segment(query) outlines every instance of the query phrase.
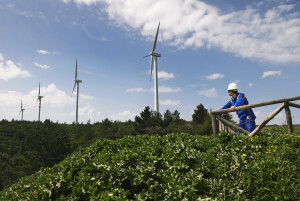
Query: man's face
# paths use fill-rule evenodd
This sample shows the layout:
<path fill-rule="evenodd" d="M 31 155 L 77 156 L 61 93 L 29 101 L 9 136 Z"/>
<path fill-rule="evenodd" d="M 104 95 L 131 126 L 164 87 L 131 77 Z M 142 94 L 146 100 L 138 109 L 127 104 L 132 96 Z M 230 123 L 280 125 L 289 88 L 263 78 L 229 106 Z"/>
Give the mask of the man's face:
<path fill-rule="evenodd" d="M 228 94 L 229 96 L 233 96 L 235 94 L 230 90 L 228 90 Z"/>

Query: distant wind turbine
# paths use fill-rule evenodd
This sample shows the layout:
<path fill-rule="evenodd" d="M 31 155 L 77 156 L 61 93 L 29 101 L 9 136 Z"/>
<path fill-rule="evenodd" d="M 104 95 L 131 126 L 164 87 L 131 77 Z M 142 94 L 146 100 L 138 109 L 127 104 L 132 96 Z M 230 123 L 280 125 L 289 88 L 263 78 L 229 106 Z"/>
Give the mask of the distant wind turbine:
<path fill-rule="evenodd" d="M 158 114 L 159 110 L 158 95 L 158 82 L 157 65 L 157 57 L 161 57 L 161 54 L 157 53 L 154 52 L 156 48 L 157 40 L 159 31 L 160 23 L 159 21 L 159 23 L 156 34 L 152 50 L 149 54 L 144 57 L 145 58 L 149 56 L 151 56 L 150 71 L 150 82 L 151 82 L 153 66 L 153 60 L 155 64 L 154 71 L 154 94 L 155 106 L 155 110 Z"/>
<path fill-rule="evenodd" d="M 79 83 L 82 83 L 82 80 L 78 80 L 77 77 L 77 58 L 76 60 L 76 64 L 75 77 L 74 84 L 73 88 L 72 93 L 73 94 L 75 87 L 76 83 L 77 85 L 77 92 L 76 107 L 76 124 L 78 124 L 78 108 L 79 92 Z"/>
<path fill-rule="evenodd" d="M 21 107 L 19 115 L 22 113 L 21 117 L 21 121 L 23 121 L 23 112 L 25 109 L 23 107 L 22 102 L 22 98 L 21 100 Z"/>
<path fill-rule="evenodd" d="M 41 105 L 41 99 L 44 97 L 40 95 L 40 82 L 39 84 L 39 90 L 38 94 L 37 101 L 39 101 L 39 110 L 38 121 L 40 121 L 40 117 Z"/>

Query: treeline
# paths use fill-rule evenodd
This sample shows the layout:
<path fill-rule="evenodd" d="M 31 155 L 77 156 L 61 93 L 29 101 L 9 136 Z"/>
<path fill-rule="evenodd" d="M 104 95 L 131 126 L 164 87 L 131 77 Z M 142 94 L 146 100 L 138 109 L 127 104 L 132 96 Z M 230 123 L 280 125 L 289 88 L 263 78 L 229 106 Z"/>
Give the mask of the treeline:
<path fill-rule="evenodd" d="M 55 123 L 49 120 L 42 122 L 14 121 L 1 120 L 0 125 L 0 190 L 16 182 L 18 178 L 30 175 L 38 170 L 42 167 L 50 167 L 64 159 L 68 155 L 82 147 L 89 145 L 100 139 L 117 139 L 129 135 L 153 134 L 164 135 L 168 133 L 185 133 L 201 135 L 211 135 L 211 120 L 207 110 L 201 103 L 194 111 L 192 117 L 192 121 L 186 121 L 180 118 L 180 113 L 176 110 L 173 112 L 166 110 L 164 114 L 156 113 L 146 106 L 139 116 L 136 116 L 134 121 L 129 120 L 125 122 L 116 121 L 112 121 L 108 119 L 92 124 L 88 122 L 85 124 L 63 124 Z"/>

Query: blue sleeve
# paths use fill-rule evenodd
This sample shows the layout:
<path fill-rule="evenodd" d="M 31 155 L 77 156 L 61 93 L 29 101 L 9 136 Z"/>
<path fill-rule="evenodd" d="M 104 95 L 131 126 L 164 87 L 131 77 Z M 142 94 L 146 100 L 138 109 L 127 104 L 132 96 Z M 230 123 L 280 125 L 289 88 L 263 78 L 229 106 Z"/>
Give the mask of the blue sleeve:
<path fill-rule="evenodd" d="M 245 95 L 241 93 L 242 94 L 239 94 L 236 102 L 234 106 L 239 107 L 237 106 L 241 106 L 245 104 L 245 100 L 244 102 L 245 98 Z"/>
<path fill-rule="evenodd" d="M 230 108 L 231 106 L 231 101 L 229 101 L 226 105 L 221 108 L 222 109 Z"/>

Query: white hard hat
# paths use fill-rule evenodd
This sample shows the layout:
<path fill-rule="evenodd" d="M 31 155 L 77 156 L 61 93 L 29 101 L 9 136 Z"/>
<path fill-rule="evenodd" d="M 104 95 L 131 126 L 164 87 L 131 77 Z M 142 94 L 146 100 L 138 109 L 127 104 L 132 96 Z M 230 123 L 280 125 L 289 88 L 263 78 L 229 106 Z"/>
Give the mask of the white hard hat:
<path fill-rule="evenodd" d="M 238 85 L 235 83 L 230 83 L 228 86 L 228 90 L 238 90 Z"/>

